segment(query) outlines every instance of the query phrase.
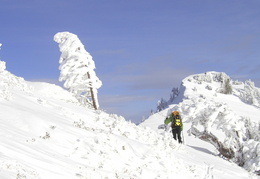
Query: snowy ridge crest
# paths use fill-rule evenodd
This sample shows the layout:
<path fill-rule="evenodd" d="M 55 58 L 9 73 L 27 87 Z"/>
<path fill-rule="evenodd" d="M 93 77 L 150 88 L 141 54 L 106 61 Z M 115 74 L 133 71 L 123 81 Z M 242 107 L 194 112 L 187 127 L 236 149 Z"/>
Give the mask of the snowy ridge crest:
<path fill-rule="evenodd" d="M 157 111 L 160 111 L 170 106 L 168 105 L 175 104 L 181 102 L 185 98 L 189 98 L 189 94 L 193 93 L 197 95 L 203 95 L 202 91 L 207 90 L 205 91 L 215 96 L 219 93 L 224 94 L 228 94 L 236 96 L 242 101 L 248 104 L 253 105 L 260 108 L 260 88 L 256 87 L 252 81 L 248 80 L 244 82 L 238 81 L 233 81 L 228 75 L 223 72 L 217 72 L 211 71 L 213 72 L 208 72 L 201 74 L 192 75 L 185 78 L 182 82 L 180 88 L 173 88 L 169 100 L 161 99 L 157 104 Z M 195 84 L 193 85 L 189 85 L 193 87 L 186 86 L 187 82 Z M 200 93 L 196 91 L 201 91 Z"/>
<path fill-rule="evenodd" d="M 187 80 L 190 82 L 194 82 L 200 84 L 205 83 L 207 84 L 205 88 L 209 90 L 212 90 L 218 93 L 228 94 L 232 94 L 240 98 L 242 101 L 247 103 L 251 105 L 256 105 L 254 106 L 260 107 L 260 88 L 255 87 L 255 83 L 250 80 L 245 81 L 244 83 L 239 81 L 232 81 L 230 77 L 224 73 L 222 72 L 207 72 L 203 74 L 194 75 L 186 78 L 184 81 Z M 192 78 L 196 80 L 192 80 L 192 79 Z"/>
<path fill-rule="evenodd" d="M 221 72 L 207 72 L 203 74 L 197 74 L 192 76 L 194 80 L 195 79 L 198 83 L 207 82 L 207 83 L 216 82 L 221 82 L 219 83 L 223 82 L 226 79 L 231 78 L 224 73 L 223 72 L 219 73 Z"/>
<path fill-rule="evenodd" d="M 185 120 L 186 126 L 189 126 L 187 131 L 189 134 L 208 142 L 214 146 L 218 150 L 220 155 L 227 159 L 232 161 L 252 172 L 260 173 L 260 122 L 259 118 L 260 114 L 260 108 L 259 104 L 260 100 L 260 89 L 254 86 L 253 82 L 249 80 L 244 83 L 237 81 L 232 81 L 229 76 L 222 72 L 208 72 L 206 73 L 193 75 L 189 76 L 183 80 L 180 89 L 174 99 L 170 99 L 167 103 L 159 107 L 159 113 L 164 113 L 168 115 L 174 110 L 179 110 Z M 149 126 L 149 120 L 153 120 L 152 116 L 144 122 Z M 161 123 L 156 123 L 159 125 L 163 123 L 164 118 L 161 117 Z"/>
<path fill-rule="evenodd" d="M 185 84 L 185 80 L 186 81 L 197 84 L 202 84 L 206 84 L 205 89 L 210 90 L 217 93 L 230 94 L 232 93 L 232 89 L 231 80 L 229 76 L 222 72 L 207 72 L 203 74 L 201 74 L 193 75 L 183 80 L 183 84 Z M 198 89 L 196 87 L 191 90 L 197 91 L 196 90 Z M 201 85 L 203 86 L 205 85 Z"/>

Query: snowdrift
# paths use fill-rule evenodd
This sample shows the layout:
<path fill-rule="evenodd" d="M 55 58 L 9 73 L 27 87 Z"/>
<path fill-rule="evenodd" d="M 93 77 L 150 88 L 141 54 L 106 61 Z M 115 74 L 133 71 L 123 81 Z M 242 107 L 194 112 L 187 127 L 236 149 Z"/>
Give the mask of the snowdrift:
<path fill-rule="evenodd" d="M 193 135 L 210 143 L 217 149 L 220 156 L 236 163 L 251 172 L 259 173 L 260 169 L 260 135 L 259 131 L 260 127 L 260 102 L 260 89 L 254 86 L 254 83 L 250 81 L 243 82 L 233 81 L 225 73 L 215 72 L 209 72 L 201 74 L 193 75 L 189 76 L 183 80 L 178 92 L 174 99 L 171 97 L 167 104 L 163 103 L 164 109 L 161 111 L 152 115 L 140 125 L 150 127 L 156 131 L 161 132 L 158 128 L 163 122 L 166 116 L 170 114 L 171 111 L 176 110 L 180 111 L 184 120 L 184 125 L 186 134 Z M 158 108 L 161 109 L 162 105 Z"/>
<path fill-rule="evenodd" d="M 158 178 L 164 179 L 177 178 L 228 178 L 232 177 L 241 178 L 255 178 L 257 177 L 235 165 L 207 152 L 205 153 L 190 147 L 186 147 L 175 142 L 168 133 L 159 134 L 149 128 L 138 126 L 126 120 L 122 117 L 114 114 L 108 114 L 102 111 L 95 111 L 80 105 L 73 95 L 60 87 L 52 84 L 26 81 L 23 78 L 17 77 L 5 70 L 5 63 L 1 61 L 0 66 L 0 134 L 0 179 L 20 179 L 24 178 L 31 179 L 47 179 L 51 178 L 60 179 L 80 179 L 84 178 L 89 179 L 109 178 L 128 179 L 133 178 L 138 179 L 149 178 L 153 179 Z M 212 162 L 204 162 L 209 159 Z"/>

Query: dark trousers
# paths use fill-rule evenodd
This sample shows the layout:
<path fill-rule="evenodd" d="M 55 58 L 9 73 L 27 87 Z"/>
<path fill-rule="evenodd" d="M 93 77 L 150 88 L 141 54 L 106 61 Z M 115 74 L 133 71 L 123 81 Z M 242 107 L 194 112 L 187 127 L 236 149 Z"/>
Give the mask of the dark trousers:
<path fill-rule="evenodd" d="M 181 134 L 181 130 L 182 132 L 181 127 L 174 127 L 176 128 L 172 128 L 173 137 L 176 141 L 178 137 L 178 142 L 181 143 L 182 143 Z"/>

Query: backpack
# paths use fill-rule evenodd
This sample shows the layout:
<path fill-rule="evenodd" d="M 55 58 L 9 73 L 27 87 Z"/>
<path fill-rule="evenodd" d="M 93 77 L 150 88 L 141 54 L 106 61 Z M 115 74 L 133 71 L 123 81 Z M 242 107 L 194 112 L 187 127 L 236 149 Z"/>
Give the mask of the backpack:
<path fill-rule="evenodd" d="M 177 114 L 175 113 L 173 113 L 172 115 L 173 119 L 172 124 L 173 129 L 175 127 L 181 127 L 182 126 L 182 122 L 181 117 L 178 112 Z"/>

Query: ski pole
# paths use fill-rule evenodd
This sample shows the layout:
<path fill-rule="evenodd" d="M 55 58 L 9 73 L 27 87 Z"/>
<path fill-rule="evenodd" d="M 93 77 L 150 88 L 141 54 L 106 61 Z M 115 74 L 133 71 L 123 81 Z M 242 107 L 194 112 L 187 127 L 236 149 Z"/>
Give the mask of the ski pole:
<path fill-rule="evenodd" d="M 182 132 L 183 144 L 185 144 L 184 136 L 183 131 L 182 129 Z"/>

